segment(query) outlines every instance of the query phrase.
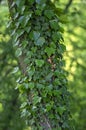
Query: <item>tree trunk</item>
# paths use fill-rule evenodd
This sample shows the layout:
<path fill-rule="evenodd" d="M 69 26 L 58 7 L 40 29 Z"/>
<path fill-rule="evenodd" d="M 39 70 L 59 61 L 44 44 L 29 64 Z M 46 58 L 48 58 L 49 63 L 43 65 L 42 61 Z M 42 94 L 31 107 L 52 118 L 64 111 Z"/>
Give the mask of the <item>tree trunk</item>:
<path fill-rule="evenodd" d="M 22 1 L 20 2 L 19 0 L 15 2 L 8 0 L 9 9 L 11 16 L 13 28 L 15 30 L 15 34 L 16 44 L 19 41 L 17 48 L 19 65 L 23 74 L 23 77 L 27 77 L 28 81 L 27 80 L 22 83 L 25 89 L 26 85 L 27 86 L 26 90 L 22 90 L 27 94 L 28 101 L 27 112 L 31 112 L 28 118 L 29 125 L 31 125 L 33 129 L 54 130 L 66 130 L 63 128 L 67 126 L 68 125 L 64 126 L 65 120 L 68 120 L 68 114 L 67 110 L 66 110 L 68 106 L 67 101 L 68 103 L 68 94 L 66 86 L 67 85 L 67 81 L 65 77 L 65 73 L 63 69 L 62 68 L 62 60 L 63 54 L 62 54 L 65 50 L 65 46 L 59 42 L 63 40 L 61 33 L 63 32 L 62 29 L 59 24 L 60 20 L 55 13 L 56 9 L 58 14 L 60 17 L 60 13 L 59 10 L 55 8 L 54 4 L 50 1 L 34 0 Z M 20 53 L 22 49 L 22 53 L 20 55 Z M 29 62 L 25 62 L 26 59 Z M 31 120 L 33 122 L 30 122 L 30 118 Z"/>

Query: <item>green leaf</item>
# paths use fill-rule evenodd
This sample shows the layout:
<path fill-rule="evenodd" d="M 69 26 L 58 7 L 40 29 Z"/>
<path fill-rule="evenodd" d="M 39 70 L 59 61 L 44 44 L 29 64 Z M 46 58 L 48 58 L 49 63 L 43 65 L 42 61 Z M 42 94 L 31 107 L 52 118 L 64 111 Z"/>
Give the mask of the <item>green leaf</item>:
<path fill-rule="evenodd" d="M 37 88 L 40 89 L 44 88 L 44 85 L 39 83 L 37 83 Z"/>
<path fill-rule="evenodd" d="M 57 97 L 61 95 L 63 93 L 59 90 L 53 90 L 53 92 L 54 96 L 58 96 Z"/>
<path fill-rule="evenodd" d="M 31 28 L 32 27 L 25 27 L 25 30 L 28 34 L 30 32 Z"/>
<path fill-rule="evenodd" d="M 28 51 L 26 55 L 27 55 L 28 58 L 31 58 L 32 54 L 33 55 L 32 51 Z"/>
<path fill-rule="evenodd" d="M 28 14 L 30 15 L 26 15 L 24 18 L 23 25 L 26 26 L 32 15 L 33 14 Z"/>
<path fill-rule="evenodd" d="M 55 76 L 58 76 L 60 74 L 59 69 L 56 69 L 54 72 Z"/>
<path fill-rule="evenodd" d="M 40 102 L 41 102 L 41 97 L 37 96 L 34 96 L 33 99 L 33 104 L 35 105 Z"/>
<path fill-rule="evenodd" d="M 47 103 L 46 106 L 47 111 L 50 111 L 52 108 L 54 104 L 53 100 L 52 102 L 51 100 L 50 103 Z"/>
<path fill-rule="evenodd" d="M 29 34 L 30 41 L 31 40 L 33 40 L 33 32 L 32 30 Z"/>
<path fill-rule="evenodd" d="M 35 71 L 35 67 L 34 66 L 32 67 L 27 67 L 27 71 L 30 78 L 31 77 L 34 75 Z"/>
<path fill-rule="evenodd" d="M 24 1 L 16 0 L 16 2 L 15 2 L 18 7 L 22 7 L 23 4 L 24 6 L 25 1 L 23 0 Z"/>
<path fill-rule="evenodd" d="M 28 45 L 28 41 L 26 40 L 22 40 L 22 45 L 24 48 Z"/>
<path fill-rule="evenodd" d="M 31 83 L 28 83 L 29 88 L 32 89 L 36 86 L 35 85 L 34 82 L 29 82 Z"/>
<path fill-rule="evenodd" d="M 65 107 L 61 106 L 57 108 L 57 112 L 58 111 L 61 116 L 66 109 L 65 108 Z"/>
<path fill-rule="evenodd" d="M 53 10 L 46 10 L 44 13 L 47 18 L 51 19 L 54 15 Z"/>
<path fill-rule="evenodd" d="M 37 2 L 38 4 L 42 1 L 40 0 L 36 0 L 36 4 Z"/>
<path fill-rule="evenodd" d="M 35 11 L 36 16 L 37 15 L 40 16 L 42 11 L 38 9 Z"/>
<path fill-rule="evenodd" d="M 46 47 L 46 49 L 44 50 L 47 54 L 49 57 L 53 54 L 55 54 L 55 48 L 50 47 Z"/>
<path fill-rule="evenodd" d="M 34 31 L 33 34 L 34 40 L 37 41 L 40 36 L 40 32 L 36 31 Z"/>
<path fill-rule="evenodd" d="M 18 48 L 15 53 L 16 57 L 18 57 L 22 55 L 22 51 L 21 48 Z"/>
<path fill-rule="evenodd" d="M 50 73 L 45 77 L 47 81 L 51 80 L 51 79 L 53 75 L 52 71 L 51 73 Z"/>
<path fill-rule="evenodd" d="M 52 29 L 57 30 L 59 29 L 58 21 L 52 20 L 51 22 L 50 20 L 50 25 Z"/>
<path fill-rule="evenodd" d="M 38 67 L 42 67 L 44 64 L 44 60 L 40 60 L 36 59 L 35 62 Z"/>
<path fill-rule="evenodd" d="M 52 37 L 54 41 L 55 42 L 56 42 L 62 39 L 62 37 L 61 33 L 57 32 L 53 33 Z"/>
<path fill-rule="evenodd" d="M 15 67 L 13 71 L 11 72 L 14 73 L 18 72 L 19 68 L 20 67 Z"/>
<path fill-rule="evenodd" d="M 35 2 L 39 4 L 43 4 L 47 1 L 45 0 L 34 0 L 37 1 Z"/>
<path fill-rule="evenodd" d="M 62 128 L 58 127 L 58 130 L 62 130 Z"/>
<path fill-rule="evenodd" d="M 59 46 L 59 50 L 57 50 L 61 52 L 59 53 L 64 53 L 66 50 L 66 46 L 64 44 L 60 44 Z"/>
<path fill-rule="evenodd" d="M 32 47 L 31 49 L 32 53 L 35 53 L 37 51 L 37 47 Z"/>
<path fill-rule="evenodd" d="M 56 78 L 54 81 L 55 85 L 60 85 L 61 84 L 59 80 L 59 78 Z"/>
<path fill-rule="evenodd" d="M 17 32 L 18 37 L 19 37 L 24 34 L 24 30 L 23 29 L 19 29 Z"/>
<path fill-rule="evenodd" d="M 65 121 L 62 126 L 64 128 L 68 128 L 69 130 L 69 126 L 68 122 Z"/>
<path fill-rule="evenodd" d="M 52 105 L 48 104 L 46 106 L 47 111 L 50 111 L 52 107 Z"/>
<path fill-rule="evenodd" d="M 30 5 L 32 5 L 35 1 L 36 0 L 28 0 Z"/>
<path fill-rule="evenodd" d="M 30 19 L 32 15 L 32 12 L 31 12 L 27 15 L 26 15 L 19 17 L 19 20 L 18 20 L 22 27 L 25 27 Z"/>
<path fill-rule="evenodd" d="M 18 48 L 19 43 L 20 43 L 18 39 L 14 44 L 14 48 L 16 45 Z"/>
<path fill-rule="evenodd" d="M 24 83 L 24 88 L 26 89 L 30 88 L 29 87 L 28 83 Z"/>
<path fill-rule="evenodd" d="M 51 42 L 50 47 L 55 48 L 56 48 L 56 46 L 54 42 Z"/>
<path fill-rule="evenodd" d="M 51 84 L 48 86 L 47 87 L 48 90 L 52 90 L 53 89 L 53 85 Z"/>
<path fill-rule="evenodd" d="M 38 46 L 42 46 L 45 42 L 45 38 L 44 37 L 41 37 L 34 43 Z"/>
<path fill-rule="evenodd" d="M 25 103 L 22 103 L 20 107 L 21 109 L 27 106 L 27 102 L 23 102 Z"/>

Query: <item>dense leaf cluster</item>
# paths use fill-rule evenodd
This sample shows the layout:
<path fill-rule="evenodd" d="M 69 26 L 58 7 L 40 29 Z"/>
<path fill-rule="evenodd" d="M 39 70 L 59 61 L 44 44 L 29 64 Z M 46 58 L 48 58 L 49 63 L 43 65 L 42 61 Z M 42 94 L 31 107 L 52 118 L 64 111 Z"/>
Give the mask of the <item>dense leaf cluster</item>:
<path fill-rule="evenodd" d="M 61 25 L 60 16 L 63 13 L 58 11 L 57 13 L 56 13 L 54 4 L 49 0 L 15 0 L 15 1 L 11 3 L 10 8 L 12 19 L 12 30 L 13 30 L 12 34 L 14 37 L 14 45 L 16 49 L 16 56 L 18 57 L 20 64 L 21 71 L 23 72 L 22 76 L 20 77 L 18 81 L 20 84 L 18 87 L 21 93 L 25 100 L 21 106 L 22 112 L 22 116 L 25 116 L 27 119 L 27 123 L 35 130 L 43 130 L 41 129 L 48 130 L 68 130 L 70 129 L 69 122 L 69 93 L 67 90 L 67 82 L 65 72 L 63 68 L 64 64 L 63 58 L 63 54 L 65 50 L 65 46 L 63 44 L 63 36 L 62 38 L 63 29 Z"/>

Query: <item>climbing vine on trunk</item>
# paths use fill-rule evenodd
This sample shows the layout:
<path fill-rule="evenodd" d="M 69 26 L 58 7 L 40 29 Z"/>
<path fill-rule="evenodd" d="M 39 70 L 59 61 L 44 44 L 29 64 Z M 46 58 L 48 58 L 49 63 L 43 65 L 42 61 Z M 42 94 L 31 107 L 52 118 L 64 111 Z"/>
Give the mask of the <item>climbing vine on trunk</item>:
<path fill-rule="evenodd" d="M 67 81 L 64 69 L 63 70 L 64 63 L 63 58 L 63 54 L 66 48 L 65 47 L 63 43 L 63 39 L 62 34 L 63 32 L 62 23 L 64 19 L 62 21 L 62 10 L 55 7 L 54 3 L 52 1 L 48 0 L 15 0 L 11 2 L 11 0 L 8 0 L 8 3 L 11 16 L 10 25 L 12 31 L 11 35 L 13 36 L 13 44 L 16 48 L 16 52 L 15 53 L 18 58 L 19 67 L 21 71 L 21 76 L 18 81 L 19 83 L 18 88 L 20 92 L 24 99 L 24 101 L 21 107 L 22 112 L 22 116 L 26 116 L 25 117 L 29 126 L 31 126 L 32 130 L 68 130 L 70 129 L 69 120 L 70 117 L 69 112 L 70 114 L 69 107 L 69 93 L 67 90 Z"/>

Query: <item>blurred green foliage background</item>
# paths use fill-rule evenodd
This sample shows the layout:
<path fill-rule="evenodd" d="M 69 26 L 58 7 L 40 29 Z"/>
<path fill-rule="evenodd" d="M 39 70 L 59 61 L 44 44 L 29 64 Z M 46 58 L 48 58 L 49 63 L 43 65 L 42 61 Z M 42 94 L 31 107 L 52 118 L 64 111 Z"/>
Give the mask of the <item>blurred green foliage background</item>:
<path fill-rule="evenodd" d="M 55 3 L 57 7 L 59 7 L 63 9 L 65 14 L 67 17 L 61 18 L 66 22 L 65 25 L 61 25 L 64 27 L 64 42 L 66 46 L 67 50 L 64 55 L 64 59 L 66 60 L 66 64 L 65 68 L 68 73 L 69 87 L 68 89 L 70 90 L 72 99 L 71 108 L 72 116 L 75 121 L 74 126 L 75 124 L 75 130 L 85 130 L 86 128 L 86 78 L 86 63 L 85 65 L 86 59 L 86 32 L 85 34 L 86 28 L 86 10 L 85 12 L 86 6 L 86 1 L 84 0 L 68 0 L 62 1 L 64 0 L 58 0 L 59 2 L 57 5 L 57 0 L 54 0 Z M 18 76 L 17 73 L 15 76 L 12 72 L 13 68 L 17 66 L 17 63 L 13 48 L 11 39 L 8 33 L 7 24 L 9 20 L 9 13 L 7 4 L 5 0 L 3 0 L 0 4 L 0 130 L 26 130 L 26 126 L 24 121 L 25 120 L 20 117 L 20 108 L 19 110 L 20 104 L 22 99 L 19 96 L 19 94 L 18 90 L 15 90 L 16 84 L 16 80 Z"/>

